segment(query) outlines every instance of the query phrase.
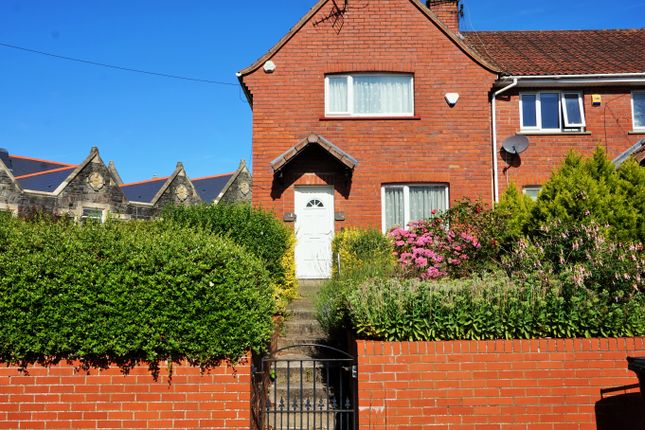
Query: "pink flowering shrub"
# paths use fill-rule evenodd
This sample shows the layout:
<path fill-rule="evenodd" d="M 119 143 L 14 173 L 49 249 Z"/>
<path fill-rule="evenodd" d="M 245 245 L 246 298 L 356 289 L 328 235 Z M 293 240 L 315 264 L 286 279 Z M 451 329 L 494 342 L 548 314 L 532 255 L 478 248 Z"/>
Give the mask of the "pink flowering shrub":
<path fill-rule="evenodd" d="M 408 277 L 417 277 L 421 279 L 439 279 L 447 276 L 454 277 L 472 276 L 474 267 L 480 268 L 482 262 L 490 259 L 490 246 L 482 248 L 482 243 L 480 238 L 485 231 L 478 222 L 474 222 L 473 217 L 487 216 L 491 213 L 476 203 L 463 202 L 458 205 L 459 211 L 454 210 L 446 214 L 437 215 L 433 218 L 411 222 L 407 229 L 401 228 L 395 228 L 388 233 L 393 242 L 395 255 L 404 275 Z M 463 214 L 464 206 L 471 215 L 466 223 L 458 219 L 454 214 Z M 488 245 L 495 245 L 494 238 L 486 241 Z"/>

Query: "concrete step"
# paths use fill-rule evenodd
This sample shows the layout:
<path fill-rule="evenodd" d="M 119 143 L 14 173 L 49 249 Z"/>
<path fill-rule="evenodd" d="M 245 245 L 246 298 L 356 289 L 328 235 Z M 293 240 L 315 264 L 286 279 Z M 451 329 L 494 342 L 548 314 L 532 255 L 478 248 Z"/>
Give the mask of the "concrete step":
<path fill-rule="evenodd" d="M 336 421 L 338 419 L 336 411 L 328 411 L 294 412 L 288 412 L 276 410 L 266 414 L 265 429 L 276 430 L 333 430 L 337 428 Z"/>
<path fill-rule="evenodd" d="M 286 320 L 283 325 L 283 329 L 282 332 L 285 337 L 287 337 L 292 334 L 300 334 L 308 336 L 312 335 L 316 336 L 320 336 L 324 337 L 326 334 L 320 325 L 317 320 L 307 319 L 294 319 L 290 320 Z"/>

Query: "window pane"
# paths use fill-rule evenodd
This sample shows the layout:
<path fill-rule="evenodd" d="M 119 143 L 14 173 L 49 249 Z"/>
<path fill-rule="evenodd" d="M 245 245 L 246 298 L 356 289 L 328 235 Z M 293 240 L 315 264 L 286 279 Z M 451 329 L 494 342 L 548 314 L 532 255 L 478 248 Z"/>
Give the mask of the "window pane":
<path fill-rule="evenodd" d="M 354 77 L 354 112 L 360 114 L 413 114 L 412 101 L 412 81 L 411 76 L 378 76 L 360 75 Z"/>
<path fill-rule="evenodd" d="M 582 115 L 580 108 L 579 94 L 564 94 L 564 107 L 566 114 L 566 126 L 583 126 Z"/>
<path fill-rule="evenodd" d="M 536 94 L 527 94 L 521 96 L 522 104 L 522 127 L 536 127 L 537 125 L 536 99 Z"/>
<path fill-rule="evenodd" d="M 348 111 L 347 90 L 348 90 L 347 83 L 347 76 L 328 76 L 328 88 L 329 92 L 328 96 L 329 112 L 335 113 L 340 112 L 345 113 Z"/>
<path fill-rule="evenodd" d="M 386 230 L 387 230 L 394 226 L 399 226 L 404 227 L 404 197 L 403 188 L 385 188 L 385 216 Z"/>
<path fill-rule="evenodd" d="M 82 211 L 82 218 L 85 219 L 89 219 L 93 220 L 102 221 L 103 215 L 103 211 L 102 209 L 94 208 L 83 208 Z"/>
<path fill-rule="evenodd" d="M 415 220 L 426 219 L 432 216 L 432 211 L 434 210 L 441 211 L 446 210 L 446 187 L 442 186 L 410 186 L 409 190 L 410 206 L 410 214 L 411 220 Z"/>
<path fill-rule="evenodd" d="M 542 187 L 538 186 L 528 186 L 523 188 L 523 190 L 524 194 L 533 200 L 537 200 L 538 195 Z"/>
<path fill-rule="evenodd" d="M 639 93 L 633 93 L 634 115 L 634 128 L 645 128 L 645 92 L 641 92 Z"/>
<path fill-rule="evenodd" d="M 541 107 L 542 129 L 560 129 L 559 114 L 559 93 L 541 93 L 540 96 Z"/>

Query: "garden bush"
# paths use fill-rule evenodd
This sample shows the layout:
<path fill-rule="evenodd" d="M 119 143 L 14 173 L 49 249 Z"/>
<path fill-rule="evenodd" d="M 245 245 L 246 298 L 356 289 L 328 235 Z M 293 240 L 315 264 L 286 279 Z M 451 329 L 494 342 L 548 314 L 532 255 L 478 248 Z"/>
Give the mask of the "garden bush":
<path fill-rule="evenodd" d="M 499 259 L 501 245 L 500 238 L 506 230 L 506 222 L 499 212 L 492 211 L 481 203 L 468 200 L 463 200 L 456 203 L 454 207 L 443 213 L 437 213 L 429 219 L 410 222 L 406 229 L 396 227 L 389 234 L 393 241 L 395 254 L 405 276 L 423 279 L 439 279 L 447 276 L 455 278 L 471 276 L 491 270 Z"/>
<path fill-rule="evenodd" d="M 77 359 L 89 367 L 116 362 L 125 368 L 141 360 L 149 363 L 153 369 L 163 360 L 188 360 L 195 365 L 209 366 L 221 360 L 236 360 L 249 350 L 263 350 L 273 331 L 272 317 L 274 310 L 269 277 L 264 262 L 227 239 L 170 223 L 154 222 L 111 222 L 104 225 L 92 222 L 79 225 L 67 220 L 53 222 L 42 219 L 30 222 L 5 217 L 0 224 L 0 360 L 25 365 L 35 362 L 55 362 L 62 359 Z"/>
<path fill-rule="evenodd" d="M 609 228 L 601 225 L 589 216 L 579 222 L 555 220 L 543 225 L 532 239 L 520 239 L 517 246 L 503 260 L 503 266 L 511 276 L 521 280 L 531 276 L 536 276 L 542 279 L 554 276 L 562 282 L 565 296 L 571 295 L 572 290 L 583 288 L 606 295 L 613 302 L 627 302 L 635 296 L 645 293 L 644 279 L 645 273 L 645 254 L 641 243 L 623 243 L 612 240 L 609 234 Z"/>
<path fill-rule="evenodd" d="M 364 280 L 377 277 L 388 277 L 393 275 L 395 268 L 392 244 L 388 238 L 377 230 L 371 229 L 365 230 L 354 228 L 349 228 L 338 232 L 334 238 L 332 245 L 333 254 L 335 259 L 332 279 L 324 284 L 318 294 L 316 300 L 317 318 L 323 328 L 331 335 L 340 330 L 344 329 L 347 303 L 346 296 L 349 291 Z"/>
<path fill-rule="evenodd" d="M 168 222 L 177 223 L 181 225 L 200 228 L 207 232 L 227 237 L 262 259 L 266 268 L 269 272 L 272 280 L 278 313 L 284 311 L 286 303 L 297 296 L 297 285 L 295 277 L 294 245 L 295 241 L 292 231 L 286 227 L 270 212 L 252 207 L 248 204 L 227 204 L 209 205 L 200 205 L 167 207 L 163 213 L 163 219 Z"/>
<path fill-rule="evenodd" d="M 603 149 L 599 147 L 591 157 L 586 159 L 573 152 L 569 153 L 562 165 L 543 186 L 536 203 L 532 209 L 527 231 L 532 235 L 537 234 L 541 225 L 554 220 L 579 222 L 590 216 L 603 225 L 608 225 L 610 236 L 616 240 L 645 243 L 645 171 L 632 159 L 628 159 L 617 171 L 612 162 L 608 160 Z"/>
<path fill-rule="evenodd" d="M 339 276 L 339 271 L 360 271 L 364 272 L 370 268 L 381 269 L 386 272 L 394 267 L 393 249 L 390 240 L 380 232 L 374 229 L 363 230 L 355 228 L 342 229 L 335 236 L 332 243 L 332 250 L 335 260 L 333 267 L 333 276 Z"/>
<path fill-rule="evenodd" d="M 517 282 L 502 274 L 490 274 L 480 278 L 432 281 L 389 279 L 375 279 L 363 283 L 347 295 L 347 316 L 359 338 L 393 341 L 462 340 L 541 338 L 639 336 L 645 334 L 645 301 L 642 294 L 625 303 L 614 303 L 604 294 L 581 288 L 574 290 L 571 296 L 565 299 L 560 283 L 547 284 L 528 280 Z"/>

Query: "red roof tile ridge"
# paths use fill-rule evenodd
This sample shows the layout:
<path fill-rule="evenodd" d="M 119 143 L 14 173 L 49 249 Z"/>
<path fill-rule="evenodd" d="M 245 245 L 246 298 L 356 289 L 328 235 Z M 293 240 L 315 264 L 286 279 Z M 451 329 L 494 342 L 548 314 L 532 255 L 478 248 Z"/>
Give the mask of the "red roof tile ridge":
<path fill-rule="evenodd" d="M 77 166 L 69 165 L 71 166 L 66 166 L 58 168 L 47 170 L 32 173 L 19 176 L 16 176 L 15 179 L 24 179 L 32 177 L 39 176 L 47 174 L 59 172 L 67 170 L 71 170 L 75 168 Z"/>

